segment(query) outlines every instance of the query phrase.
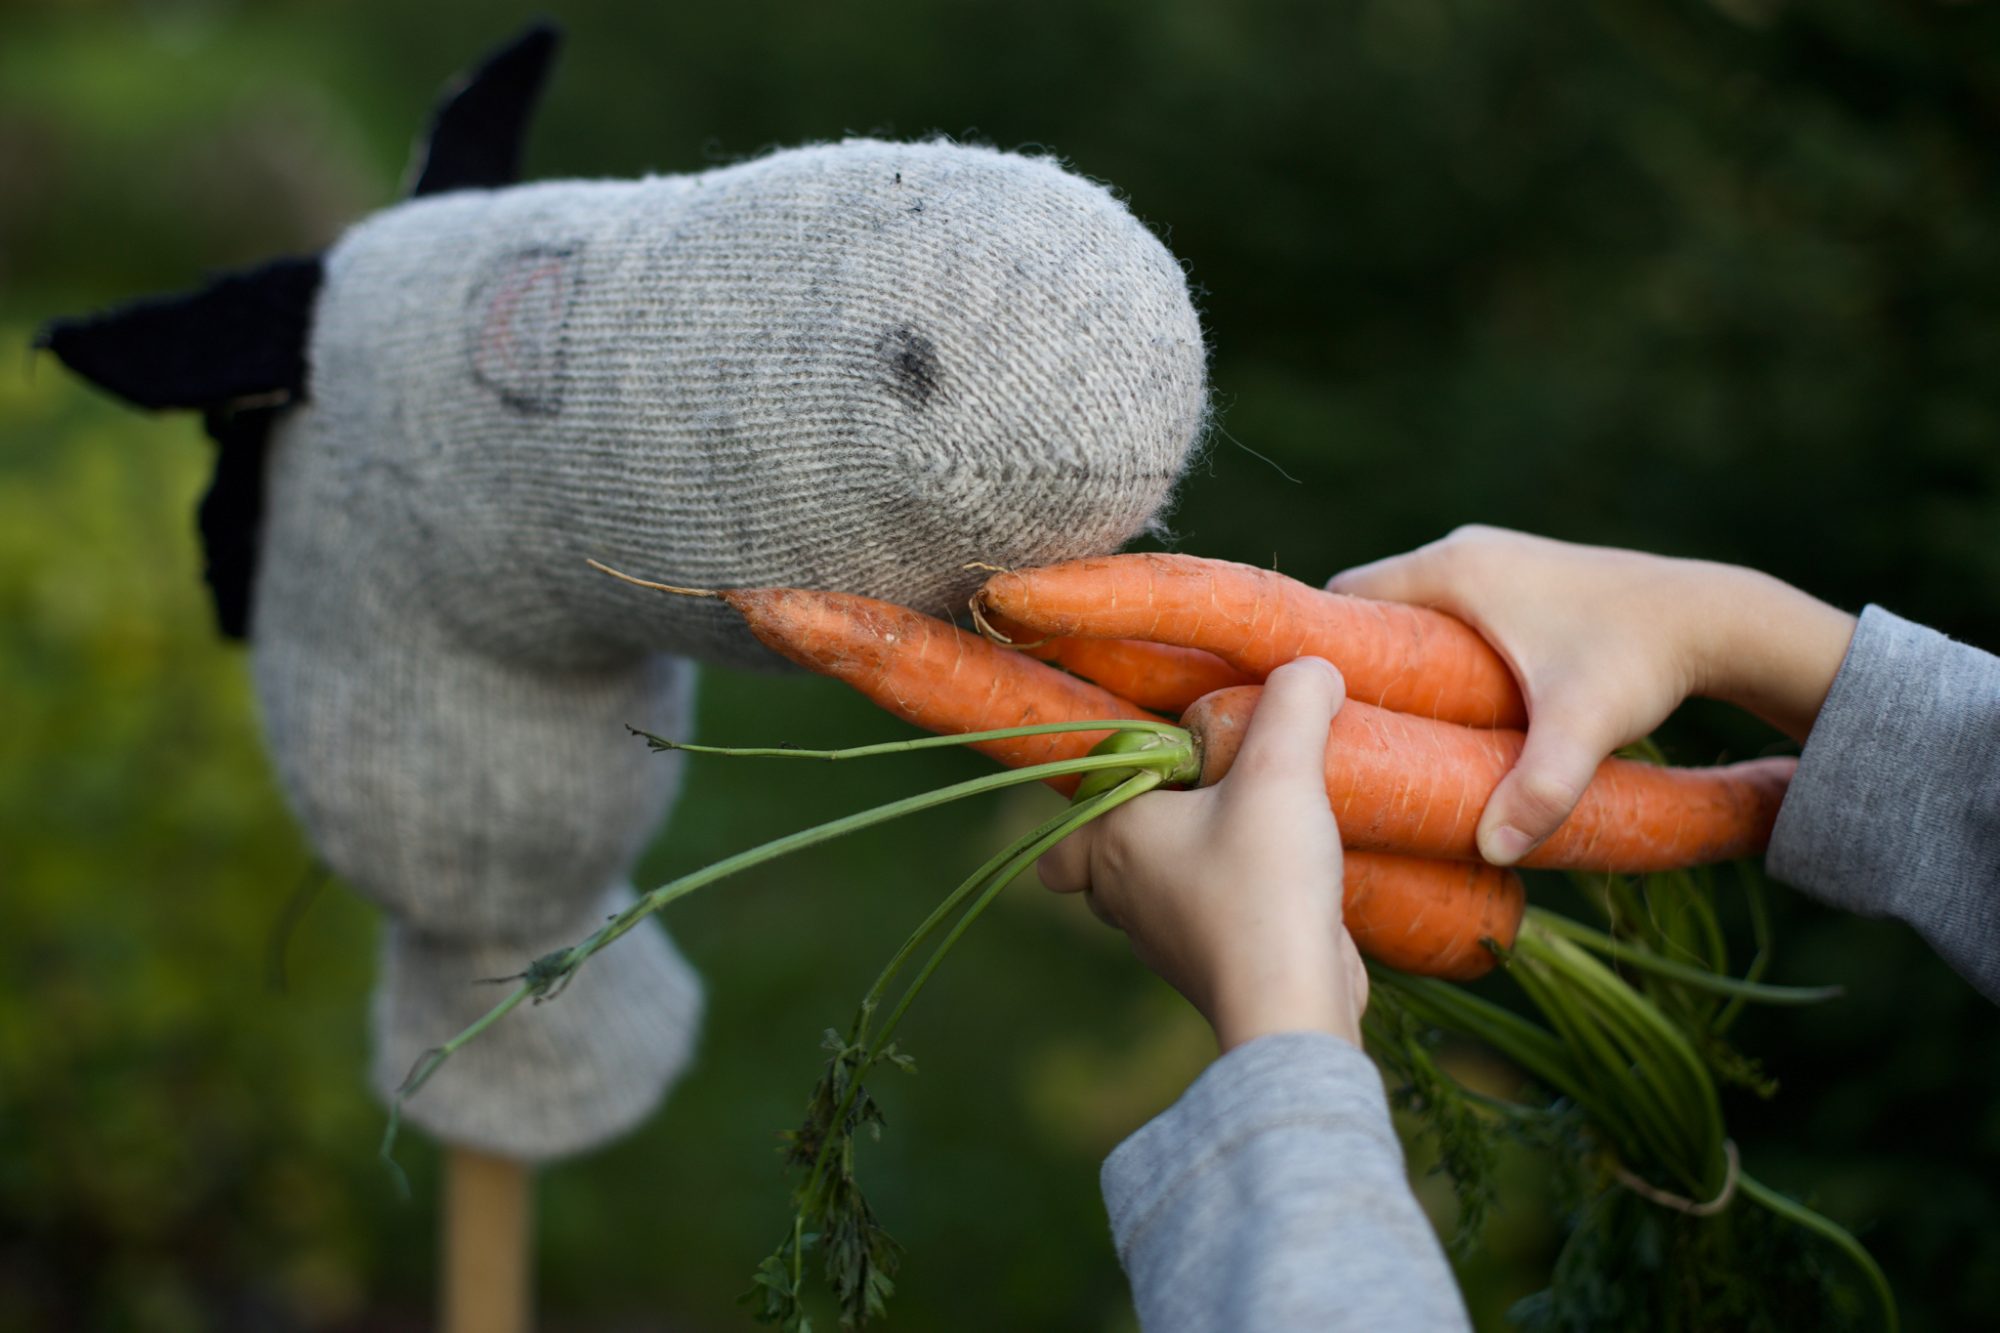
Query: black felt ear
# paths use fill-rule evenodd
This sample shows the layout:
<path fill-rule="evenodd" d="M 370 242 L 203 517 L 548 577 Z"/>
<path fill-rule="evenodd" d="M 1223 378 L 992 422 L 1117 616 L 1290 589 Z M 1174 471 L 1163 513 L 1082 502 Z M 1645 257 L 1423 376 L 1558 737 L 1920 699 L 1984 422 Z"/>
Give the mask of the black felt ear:
<path fill-rule="evenodd" d="M 286 404 L 304 397 L 307 377 L 307 344 L 313 304 L 324 274 L 320 258 L 282 259 L 256 269 L 223 275 L 198 292 L 146 299 L 90 316 L 50 322 L 36 338 L 76 373 L 141 408 L 200 408 L 219 450 L 214 476 L 200 507 L 198 520 L 205 553 L 206 572 L 220 629 L 228 637 L 245 638 L 263 501 L 264 460 L 270 426 Z"/>
<path fill-rule="evenodd" d="M 226 638 L 247 639 L 251 597 L 264 505 L 264 476 L 269 430 L 283 409 L 278 407 L 218 408 L 205 413 L 204 426 L 219 448 L 212 480 L 199 505 L 197 520 L 204 551 L 204 579 L 209 587 L 219 630 Z"/>
<path fill-rule="evenodd" d="M 306 381 L 306 347 L 314 300 L 324 271 L 317 256 L 278 260 L 254 269 L 223 275 L 196 292 L 148 298 L 92 315 L 50 322 L 35 339 L 76 373 L 133 404 L 145 408 L 203 408 L 245 398 L 287 399 L 303 395 Z"/>
<path fill-rule="evenodd" d="M 515 183 L 530 117 L 560 44 L 561 32 L 555 25 L 543 21 L 532 26 L 487 57 L 476 69 L 449 88 L 437 107 L 425 138 L 418 146 L 409 195 L 419 196 L 469 188 L 492 188 Z"/>
<path fill-rule="evenodd" d="M 207 559 L 205 573 L 223 634 L 246 638 L 264 503 L 264 471 L 270 431 L 286 405 L 307 395 L 307 344 L 314 303 L 325 272 L 320 257 L 284 259 L 214 279 L 200 291 L 141 300 L 93 315 L 50 322 L 35 338 L 74 372 L 141 408 L 198 408 L 219 450 L 213 481 L 201 502 L 198 521 Z M 412 195 L 509 184 L 515 180 L 527 123 L 561 38 L 553 24 L 534 25 L 488 58 L 441 101 L 419 153 Z"/>

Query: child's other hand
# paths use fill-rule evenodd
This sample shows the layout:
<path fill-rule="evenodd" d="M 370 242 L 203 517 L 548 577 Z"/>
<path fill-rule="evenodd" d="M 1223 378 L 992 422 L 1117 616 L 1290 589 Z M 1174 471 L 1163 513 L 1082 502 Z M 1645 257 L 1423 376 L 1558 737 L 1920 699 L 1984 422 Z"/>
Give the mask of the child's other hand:
<path fill-rule="evenodd" d="M 1282 666 L 1270 676 L 1231 773 L 1212 789 L 1150 793 L 1080 830 L 1041 858 L 1038 868 L 1045 885 L 1058 892 L 1084 891 L 1098 917 L 1129 934 L 1136 956 L 1175 987 L 1209 1019 L 1224 1052 L 1266 1033 L 1306 1030 L 1328 1031 L 1358 1045 L 1367 992 L 1366 972 L 1342 921 L 1343 880 L 1341 838 L 1324 793 L 1324 754 L 1328 728 L 1345 695 L 1339 672 L 1317 658 Z"/>
<path fill-rule="evenodd" d="M 1477 830 L 1481 854 L 1496 864 L 1512 864 L 1546 838 L 1568 816 L 1599 762 L 1618 747 L 1651 733 L 1687 696 L 1700 695 L 1736 703 L 1801 741 L 1811 728 L 1852 637 L 1856 619 L 1768 576 L 1737 567 L 1564 542 L 1474 525 L 1412 552 L 1343 572 L 1327 584 L 1334 592 L 1434 606 L 1469 622 L 1506 658 L 1525 694 L 1531 720 L 1522 757 L 1491 796 Z"/>

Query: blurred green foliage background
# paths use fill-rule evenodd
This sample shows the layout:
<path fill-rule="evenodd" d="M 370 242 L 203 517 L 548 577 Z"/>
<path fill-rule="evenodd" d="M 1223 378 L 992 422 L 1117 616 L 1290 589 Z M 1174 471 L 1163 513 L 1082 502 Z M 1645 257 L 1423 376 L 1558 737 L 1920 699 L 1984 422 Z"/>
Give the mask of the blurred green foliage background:
<path fill-rule="evenodd" d="M 862 131 L 1045 146 L 1125 192 L 1201 286 L 1221 426 L 1173 519 L 1179 547 L 1320 577 L 1475 520 L 1761 566 L 1849 608 L 1870 601 L 2000 648 L 2000 264 L 2000 14 L 1994 6 L 1855 0 L 1270 2 L 648 5 L 603 1 L 555 6 L 571 37 L 530 148 L 529 177 L 695 170 L 774 146 Z M 373 1156 L 381 1115 L 361 1087 L 374 918 L 345 891 L 319 895 L 282 950 L 278 925 L 308 859 L 260 756 L 242 653 L 212 637 L 191 519 L 210 453 L 193 420 L 129 414 L 20 350 L 0 384 L 0 1329 L 415 1329 L 429 1319 L 434 1153 L 408 1146 L 417 1202 L 401 1205 Z M 38 320 L 192 282 L 203 271 L 320 247 L 394 194 L 408 146 L 442 81 L 530 15 L 515 3 L 14 3 L 0 13 L 0 341 L 22 350 Z M 910 1250 L 894 1327 L 1116 1330 L 1133 1326 L 1094 1184 L 1101 1155 L 1175 1096 L 1211 1054 L 1204 1027 L 1084 914 L 1025 885 L 957 953 L 908 1031 L 922 1074 L 885 1092 L 893 1133 L 868 1162 L 882 1213 Z M 816 1044 L 930 900 L 1049 797 L 1028 795 L 860 840 L 677 904 L 669 924 L 710 980 L 712 1012 L 699 1065 L 662 1114 L 615 1148 L 547 1172 L 541 1187 L 541 1303 L 549 1329 L 737 1328 L 734 1297 L 787 1218 L 771 1133 L 792 1123 L 820 1059 Z M 2000 1022 L 1905 929 L 1841 918 L 1781 893 L 1779 980 L 1847 982 L 1850 997 L 1822 1010 L 1758 1016 L 1741 1034 L 1785 1085 L 1775 1103 L 1730 1102 L 1746 1163 L 1860 1231 L 1897 1283 L 1911 1329 L 1983 1327 L 2000 1307 Z M 657 879 L 821 816 L 978 768 L 949 755 L 853 772 L 842 781 L 700 761 L 641 878 Z M 709 675 L 700 720 L 707 737 L 833 744 L 889 734 L 883 720 L 822 681 Z M 1543 1279 L 1558 1236 L 1520 1163 L 1522 1191 L 1460 1274 L 1483 1327 Z M 1683 762 L 1762 750 L 1771 735 L 1697 704 L 1665 736 Z"/>

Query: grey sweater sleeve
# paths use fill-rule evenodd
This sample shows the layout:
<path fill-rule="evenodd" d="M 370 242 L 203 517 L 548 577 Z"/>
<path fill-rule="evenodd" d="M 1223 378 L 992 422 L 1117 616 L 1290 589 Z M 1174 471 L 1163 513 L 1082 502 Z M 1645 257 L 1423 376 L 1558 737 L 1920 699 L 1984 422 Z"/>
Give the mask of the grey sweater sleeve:
<path fill-rule="evenodd" d="M 1122 1143 L 1103 1164 L 1102 1185 L 1114 1235 L 1145 1333 L 1262 1333 L 1266 1330 L 1368 1330 L 1379 1333 L 1469 1329 L 1468 1318 L 1438 1240 L 1410 1189 L 1378 1072 L 1362 1052 L 1330 1034 L 1290 1033 L 1259 1038 L 1217 1059 L 1174 1105 Z"/>
<path fill-rule="evenodd" d="M 1865 915 L 1894 917 L 1914 926 L 1939 954 L 1988 998 L 2000 1004 L 2000 659 L 1872 606 L 1864 611 L 1842 667 L 1804 748 L 1799 768 L 1776 821 L 1766 863 L 1772 875 L 1840 908 Z"/>

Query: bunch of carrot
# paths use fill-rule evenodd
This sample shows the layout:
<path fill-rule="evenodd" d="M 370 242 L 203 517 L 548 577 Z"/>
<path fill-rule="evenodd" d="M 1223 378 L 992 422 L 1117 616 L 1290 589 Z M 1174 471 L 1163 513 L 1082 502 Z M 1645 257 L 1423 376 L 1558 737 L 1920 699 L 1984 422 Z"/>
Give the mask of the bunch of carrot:
<path fill-rule="evenodd" d="M 1361 951 L 1378 965 L 1376 989 L 1403 1013 L 1486 1040 L 1546 1087 L 1583 1108 L 1618 1160 L 1702 1197 L 1736 1187 L 1712 1080 L 1689 1035 L 1594 954 L 1701 994 L 1786 1004 L 1826 995 L 1734 979 L 1528 907 L 1519 876 L 1479 861 L 1472 834 L 1487 798 L 1522 750 L 1526 708 L 1505 662 L 1467 625 L 1435 611 L 1338 596 L 1256 568 L 1176 555 L 1126 555 L 993 575 L 972 604 L 978 635 L 898 606 L 848 594 L 790 589 L 694 590 L 614 576 L 671 593 L 721 598 L 774 652 L 853 687 L 887 711 L 939 736 L 838 751 L 722 750 L 650 738 L 657 747 L 830 760 L 962 742 L 1011 768 L 784 837 L 654 890 L 580 944 L 535 962 L 515 992 L 416 1070 L 401 1096 L 412 1095 L 449 1054 L 520 1002 L 548 997 L 592 954 L 674 899 L 747 866 L 862 827 L 1018 782 L 1045 781 L 1074 796 L 1072 805 L 995 856 L 959 886 L 891 959 L 828 1063 L 791 1159 L 805 1172 L 791 1233 L 755 1276 L 759 1318 L 802 1330 L 803 1258 L 817 1244 L 847 1325 L 881 1312 L 895 1256 L 853 1180 L 852 1136 L 873 1111 L 862 1079 L 899 1056 L 891 1039 L 900 1018 L 944 955 L 997 893 L 1068 832 L 1153 788 L 1216 782 L 1227 772 L 1265 674 L 1300 655 L 1324 656 L 1344 673 L 1349 696 L 1327 736 L 1326 788 L 1347 844 L 1344 918 Z M 1530 866 L 1621 873 L 1665 870 L 1761 853 L 1793 766 L 1778 759 L 1693 771 L 1607 757 L 1570 820 L 1529 859 Z M 1432 978 L 1471 980 L 1503 960 L 1549 1025 L 1546 1029 Z M 1797 1219 L 1847 1249 L 1887 1294 L 1864 1250 L 1823 1218 Z M 944 937 L 884 1017 L 890 985 L 939 931 Z M 1779 1212 L 1777 1198 L 1743 1176 L 1743 1191 Z"/>
<path fill-rule="evenodd" d="M 1518 876 L 1479 863 L 1472 835 L 1487 798 L 1521 752 L 1525 708 L 1504 661 L 1465 624 L 1435 611 L 1325 593 L 1270 571 L 1188 556 L 1126 554 L 994 576 L 973 602 L 985 639 L 907 609 L 845 594 L 782 588 L 717 592 L 768 647 L 805 667 L 840 679 L 906 722 L 946 735 L 1058 722 L 1151 718 L 1145 707 L 1181 714 L 1196 761 L 1176 772 L 1157 746 L 1149 764 L 1171 783 L 1210 783 L 1226 774 L 1256 699 L 1255 682 L 1283 663 L 1308 654 L 1326 657 L 1346 675 L 1350 697 L 1328 734 L 1327 790 L 1348 846 L 1346 911 L 1349 928 L 1364 954 L 1405 971 L 1464 980 L 1482 974 L 1513 941 L 1526 903 Z M 1755 855 L 1767 840 L 1793 761 L 1767 760 L 1708 770 L 1677 770 L 1615 758 L 1606 760 L 1573 816 L 1527 863 L 1552 868 L 1638 873 Z M 974 746 L 1011 767 L 1083 756 L 1109 732 L 1075 731 L 980 742 Z"/>

